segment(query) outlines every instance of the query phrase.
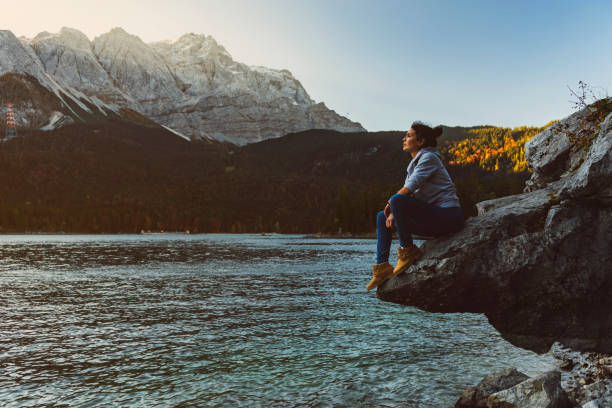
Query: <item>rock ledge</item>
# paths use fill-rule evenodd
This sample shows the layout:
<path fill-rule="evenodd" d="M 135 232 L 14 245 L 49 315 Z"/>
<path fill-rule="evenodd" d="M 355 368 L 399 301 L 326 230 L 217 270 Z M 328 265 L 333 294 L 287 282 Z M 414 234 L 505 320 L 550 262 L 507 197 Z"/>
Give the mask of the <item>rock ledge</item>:
<path fill-rule="evenodd" d="M 478 216 L 467 220 L 465 228 L 457 234 L 427 242 L 423 247 L 425 255 L 405 272 L 389 280 L 378 288 L 377 295 L 381 300 L 414 306 L 433 312 L 469 312 L 484 313 L 504 338 L 515 345 L 540 353 L 547 352 L 555 341 L 581 351 L 612 352 L 612 181 L 612 99 L 604 99 L 570 116 L 548 128 L 527 143 L 525 156 L 534 174 L 526 184 L 525 193 L 478 203 Z"/>

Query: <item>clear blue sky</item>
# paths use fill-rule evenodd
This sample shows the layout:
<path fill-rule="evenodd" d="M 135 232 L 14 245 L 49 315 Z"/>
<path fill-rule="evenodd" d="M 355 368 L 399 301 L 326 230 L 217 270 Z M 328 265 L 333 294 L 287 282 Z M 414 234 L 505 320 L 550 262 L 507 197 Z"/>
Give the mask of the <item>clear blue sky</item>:
<path fill-rule="evenodd" d="M 148 42 L 176 38 L 187 31 L 211 35 L 228 50 L 234 59 L 248 64 L 289 69 L 302 83 L 312 98 L 372 130 L 407 129 L 414 120 L 423 120 L 433 125 L 466 126 L 485 124 L 502 126 L 541 125 L 572 113 L 568 85 L 576 88 L 579 79 L 593 85 L 602 93 L 612 95 L 612 1 L 522 1 L 376 0 L 226 0 L 222 1 L 184 0 L 165 1 L 151 0 L 57 0 L 53 1 L 25 0 L 11 5 L 11 12 L 0 14 L 0 28 L 30 37 L 41 31 L 57 32 L 62 26 L 77 28 L 92 38 L 118 26 Z"/>

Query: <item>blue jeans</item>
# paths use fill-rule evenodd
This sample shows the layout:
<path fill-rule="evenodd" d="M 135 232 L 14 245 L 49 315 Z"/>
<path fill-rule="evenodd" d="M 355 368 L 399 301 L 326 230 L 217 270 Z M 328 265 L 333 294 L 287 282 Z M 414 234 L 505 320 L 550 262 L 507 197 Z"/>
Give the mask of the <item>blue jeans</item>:
<path fill-rule="evenodd" d="M 460 230 L 464 223 L 461 207 L 437 207 L 409 195 L 395 194 L 390 200 L 391 210 L 393 214 L 400 244 L 404 248 L 410 247 L 413 243 L 411 234 L 439 237 Z M 376 264 L 388 262 L 392 236 L 392 228 L 387 228 L 385 223 L 386 219 L 384 212 L 380 211 L 377 215 L 377 253 Z"/>

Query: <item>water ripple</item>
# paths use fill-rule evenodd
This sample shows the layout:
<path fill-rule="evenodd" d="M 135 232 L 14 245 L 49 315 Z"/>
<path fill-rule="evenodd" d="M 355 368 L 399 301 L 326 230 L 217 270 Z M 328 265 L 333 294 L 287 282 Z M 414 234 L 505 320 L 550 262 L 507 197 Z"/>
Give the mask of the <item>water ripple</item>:
<path fill-rule="evenodd" d="M 374 248 L 372 240 L 306 239 L 298 236 L 216 235 L 157 235 L 153 236 L 6 236 L 0 238 L 0 361 L 4 375 L 0 381 L 0 404 L 15 406 L 147 406 L 153 407 L 222 406 L 337 407 L 341 406 L 434 407 L 452 406 L 467 384 L 473 384 L 492 371 L 514 366 L 531 375 L 548 370 L 553 359 L 518 349 L 504 341 L 483 316 L 471 314 L 431 314 L 412 308 L 385 303 L 363 289 L 369 278 Z"/>

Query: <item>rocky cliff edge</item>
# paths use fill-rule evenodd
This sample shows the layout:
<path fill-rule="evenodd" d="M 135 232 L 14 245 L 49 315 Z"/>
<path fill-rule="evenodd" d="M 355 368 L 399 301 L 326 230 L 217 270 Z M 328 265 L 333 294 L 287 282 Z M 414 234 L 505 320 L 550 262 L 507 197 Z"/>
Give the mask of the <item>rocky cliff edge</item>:
<path fill-rule="evenodd" d="M 381 285 L 377 292 L 378 299 L 421 308 L 433 312 L 467 312 L 484 313 L 505 339 L 517 346 L 544 354 L 555 341 L 577 350 L 610 353 L 612 349 L 612 115 L 612 97 L 599 101 L 552 125 L 527 143 L 524 154 L 533 172 L 524 193 L 478 203 L 478 216 L 467 219 L 465 228 L 457 234 L 425 242 L 423 257 L 406 271 Z"/>

